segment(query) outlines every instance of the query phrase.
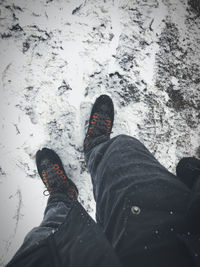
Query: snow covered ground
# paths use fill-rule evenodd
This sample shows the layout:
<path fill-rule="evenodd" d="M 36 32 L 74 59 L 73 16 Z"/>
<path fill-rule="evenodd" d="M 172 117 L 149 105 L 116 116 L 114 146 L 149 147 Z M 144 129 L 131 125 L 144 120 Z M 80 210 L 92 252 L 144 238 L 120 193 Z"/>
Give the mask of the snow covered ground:
<path fill-rule="evenodd" d="M 185 0 L 76 0 L 0 0 L 0 122 L 1 131 L 0 136 L 0 215 L 1 219 L 0 236 L 0 266 L 4 266 L 20 246 L 26 233 L 41 222 L 47 198 L 42 195 L 44 187 L 36 171 L 35 160 L 36 151 L 44 146 L 54 149 L 62 159 L 67 173 L 76 184 L 80 193 L 79 200 L 94 219 L 95 203 L 93 198 L 91 181 L 85 165 L 82 145 L 92 104 L 99 95 L 105 93 L 111 96 L 115 105 L 115 121 L 112 137 L 122 133 L 134 136 L 144 143 L 161 163 L 173 172 L 179 159 L 184 156 L 193 156 L 200 157 L 200 112 L 200 17 L 195 9 Z M 190 0 L 190 4 L 199 2 Z"/>

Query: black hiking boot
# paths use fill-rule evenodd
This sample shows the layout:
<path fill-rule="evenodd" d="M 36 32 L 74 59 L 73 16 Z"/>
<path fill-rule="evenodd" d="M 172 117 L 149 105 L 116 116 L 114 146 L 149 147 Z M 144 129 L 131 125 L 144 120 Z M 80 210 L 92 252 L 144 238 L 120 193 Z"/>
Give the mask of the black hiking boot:
<path fill-rule="evenodd" d="M 38 171 L 39 174 L 41 178 L 47 189 L 44 191 L 44 195 L 49 195 L 53 193 L 54 192 L 59 192 L 66 193 L 69 197 L 73 199 L 78 197 L 78 190 L 74 183 L 67 177 L 60 158 L 59 157 L 53 150 L 47 148 L 43 148 L 43 149 L 38 151 L 36 154 L 36 163 Z"/>
<path fill-rule="evenodd" d="M 194 157 L 184 157 L 186 158 L 182 158 L 177 165 L 176 170 L 177 176 L 180 177 L 183 182 L 190 188 L 192 188 L 197 179 L 200 179 L 200 160 Z"/>
<path fill-rule="evenodd" d="M 86 136 L 84 140 L 84 151 L 88 146 L 96 137 L 101 136 L 110 136 L 113 124 L 114 116 L 114 108 L 112 100 L 109 96 L 105 95 L 100 95 L 96 100 L 93 106 L 90 117 L 89 122 L 88 130 Z"/>

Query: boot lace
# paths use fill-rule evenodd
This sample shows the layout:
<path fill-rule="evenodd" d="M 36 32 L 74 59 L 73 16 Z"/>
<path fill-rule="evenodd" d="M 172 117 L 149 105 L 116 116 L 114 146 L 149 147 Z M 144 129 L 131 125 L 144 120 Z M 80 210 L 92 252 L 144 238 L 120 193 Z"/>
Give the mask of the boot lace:
<path fill-rule="evenodd" d="M 92 136 L 99 136 L 103 134 L 106 135 L 110 135 L 111 133 L 111 120 L 110 120 L 108 115 L 104 113 L 94 113 L 92 117 L 92 119 L 90 123 L 92 125 L 89 128 L 87 135 L 87 137 Z"/>
<path fill-rule="evenodd" d="M 61 170 L 58 164 L 51 164 L 48 162 L 47 162 L 42 165 L 42 179 L 46 187 L 46 191 L 45 189 L 43 193 L 45 196 L 49 196 L 51 193 L 60 191 L 64 191 L 72 198 L 76 197 L 77 199 L 78 194 L 77 190 L 74 184 L 71 180 L 67 178 L 63 171 L 64 170 Z"/>

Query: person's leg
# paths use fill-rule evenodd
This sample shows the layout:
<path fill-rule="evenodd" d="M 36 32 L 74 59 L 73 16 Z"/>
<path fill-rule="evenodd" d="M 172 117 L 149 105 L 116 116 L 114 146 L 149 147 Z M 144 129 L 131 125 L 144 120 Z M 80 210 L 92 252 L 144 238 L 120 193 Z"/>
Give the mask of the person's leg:
<path fill-rule="evenodd" d="M 151 249 L 156 238 L 160 237 L 162 232 L 162 239 L 166 235 L 166 240 L 171 239 L 177 234 L 184 229 L 185 225 L 183 221 L 186 211 L 191 192 L 179 179 L 159 163 L 143 144 L 133 137 L 122 135 L 115 137 L 110 140 L 109 136 L 103 135 L 92 139 L 90 143 L 85 149 L 85 160 L 92 179 L 93 185 L 94 195 L 96 202 L 96 217 L 97 221 L 104 229 L 106 236 L 118 253 L 120 258 L 129 253 L 131 249 L 136 251 L 147 247 Z"/>
<path fill-rule="evenodd" d="M 100 144 L 85 152 L 85 157 L 87 166 L 92 178 L 95 199 L 97 203 L 97 216 L 101 224 L 107 225 L 107 218 L 109 217 L 113 204 L 115 205 L 120 199 L 125 199 L 127 192 L 131 192 L 136 191 L 140 184 L 152 182 L 154 185 L 159 179 L 162 183 L 166 183 L 166 187 L 170 185 L 176 190 L 180 191 L 181 195 L 187 195 L 188 191 L 185 185 L 181 183 L 177 177 L 171 173 L 157 161 L 141 142 L 131 136 L 121 135 Z M 170 196 L 170 192 L 164 190 L 164 195 Z M 171 207 L 172 211 L 173 207 Z"/>
<path fill-rule="evenodd" d="M 45 148 L 41 149 L 43 150 L 37 152 L 36 157 L 36 161 L 38 172 L 41 178 L 47 189 L 44 191 L 45 195 L 50 195 L 47 204 L 44 214 L 44 218 L 39 226 L 34 228 L 27 234 L 21 247 L 17 252 L 21 253 L 45 239 L 52 233 L 56 231 L 61 224 L 65 221 L 68 215 L 74 200 L 76 200 L 78 195 L 78 191 L 75 185 L 67 176 L 64 169 L 61 161 L 58 155 L 52 150 Z"/>
<path fill-rule="evenodd" d="M 26 237 L 22 246 L 8 264 L 7 266 L 82 266 L 85 264 L 87 266 L 121 266 L 119 260 L 110 244 L 106 238 L 102 230 L 89 215 L 77 200 L 78 191 L 74 183 L 67 178 L 60 159 L 52 150 L 44 149 L 36 155 L 38 171 L 50 195 L 47 205 L 42 223 L 31 231 Z"/>
<path fill-rule="evenodd" d="M 56 192 L 51 195 L 50 196 L 47 203 L 47 206 L 44 213 L 44 217 L 40 225 L 34 228 L 28 233 L 24 239 L 24 241 L 20 249 L 20 254 L 31 247 L 38 244 L 41 241 L 45 239 L 51 234 L 58 230 L 58 227 L 63 223 L 64 223 L 70 211 L 73 200 L 64 193 L 60 192 Z"/>

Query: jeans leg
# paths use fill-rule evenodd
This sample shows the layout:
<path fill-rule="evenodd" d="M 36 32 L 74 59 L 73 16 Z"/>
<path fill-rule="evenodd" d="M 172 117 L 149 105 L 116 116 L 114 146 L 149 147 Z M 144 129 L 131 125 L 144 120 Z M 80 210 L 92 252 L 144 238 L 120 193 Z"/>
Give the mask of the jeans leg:
<path fill-rule="evenodd" d="M 51 195 L 50 196 L 47 203 L 47 206 L 44 213 L 44 217 L 40 225 L 39 226 L 34 228 L 27 234 L 21 247 L 18 251 L 21 253 L 26 250 L 32 246 L 45 239 L 52 233 L 57 230 L 60 225 L 64 222 L 70 210 L 73 200 L 69 198 L 66 194 L 57 192 Z"/>
<path fill-rule="evenodd" d="M 108 238 L 114 247 L 117 243 L 119 238 L 124 234 L 125 228 L 126 220 L 130 215 L 129 213 L 132 206 L 138 206 L 148 211 L 152 209 L 152 214 L 156 215 L 156 212 L 162 210 L 163 212 L 163 220 L 172 219 L 167 217 L 174 212 L 181 213 L 185 208 L 190 190 L 174 175 L 158 162 L 142 143 L 132 137 L 124 135 L 120 135 L 110 140 L 104 141 L 91 149 L 85 151 L 85 157 L 87 166 L 92 178 L 94 195 L 96 202 L 96 216 L 97 222 L 101 224 Z M 160 220 L 159 216 L 154 219 Z M 164 218 L 165 214 L 166 211 L 166 219 Z M 150 212 L 147 216 L 151 216 Z"/>

